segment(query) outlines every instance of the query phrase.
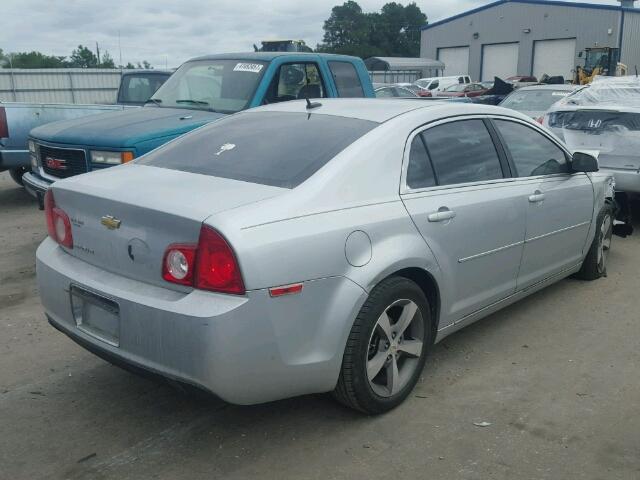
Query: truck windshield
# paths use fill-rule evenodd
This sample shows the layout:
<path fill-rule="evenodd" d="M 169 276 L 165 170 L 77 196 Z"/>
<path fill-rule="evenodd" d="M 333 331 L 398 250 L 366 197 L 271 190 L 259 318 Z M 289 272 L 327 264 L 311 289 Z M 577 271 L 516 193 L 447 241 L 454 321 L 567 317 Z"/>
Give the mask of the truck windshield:
<path fill-rule="evenodd" d="M 225 60 L 203 60 L 188 62 L 182 65 L 158 90 L 149 101 L 160 107 L 171 107 L 207 110 L 223 113 L 234 113 L 246 108 L 250 101 L 266 68 L 266 63 L 259 61 Z"/>

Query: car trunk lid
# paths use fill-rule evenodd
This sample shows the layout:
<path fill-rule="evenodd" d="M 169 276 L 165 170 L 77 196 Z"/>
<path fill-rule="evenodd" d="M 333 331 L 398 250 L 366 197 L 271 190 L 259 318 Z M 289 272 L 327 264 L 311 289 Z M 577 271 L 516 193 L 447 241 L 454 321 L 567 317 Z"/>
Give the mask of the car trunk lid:
<path fill-rule="evenodd" d="M 67 213 L 71 220 L 74 248 L 67 250 L 70 254 L 100 268 L 134 279 L 179 290 L 189 288 L 168 283 L 161 278 L 162 260 L 168 245 L 175 243 L 197 243 L 202 222 L 211 215 L 276 196 L 288 190 L 280 188 L 148 166 L 126 165 L 80 176 L 56 183 L 53 188 L 56 205 Z"/>

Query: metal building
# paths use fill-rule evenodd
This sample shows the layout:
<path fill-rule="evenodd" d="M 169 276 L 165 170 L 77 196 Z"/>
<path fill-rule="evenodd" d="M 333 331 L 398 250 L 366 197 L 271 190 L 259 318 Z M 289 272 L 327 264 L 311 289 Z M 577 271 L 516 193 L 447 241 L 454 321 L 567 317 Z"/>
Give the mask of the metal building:
<path fill-rule="evenodd" d="M 541 77 L 545 73 L 551 76 L 561 75 L 568 79 L 572 78 L 576 66 L 585 63 L 580 53 L 588 46 L 620 48 L 620 61 L 628 66 L 629 73 L 635 72 L 636 65 L 640 71 L 640 9 L 633 8 L 634 0 L 621 0 L 621 6 L 540 0 L 500 0 L 495 2 L 422 27 L 421 40 L 421 57 L 436 58 L 445 64 L 444 75 L 470 74 L 473 80 L 492 80 L 494 76 L 505 78 L 516 75 Z"/>

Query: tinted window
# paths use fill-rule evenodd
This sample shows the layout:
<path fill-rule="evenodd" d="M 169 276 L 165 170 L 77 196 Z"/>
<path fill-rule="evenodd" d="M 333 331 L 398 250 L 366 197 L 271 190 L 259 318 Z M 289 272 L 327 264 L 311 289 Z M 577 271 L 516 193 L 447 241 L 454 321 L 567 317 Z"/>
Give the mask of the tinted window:
<path fill-rule="evenodd" d="M 492 140 L 482 120 L 464 120 L 445 124 L 424 130 L 423 135 L 435 172 L 439 185 L 444 185 L 487 180 L 502 178 L 503 175 L 498 155 Z"/>
<path fill-rule="evenodd" d="M 519 177 L 561 173 L 568 172 L 568 166 L 564 152 L 559 147 L 544 136 L 533 129 L 518 123 L 508 121 L 498 120 L 495 123 L 503 138 L 510 153 Z"/>
<path fill-rule="evenodd" d="M 322 98 L 326 96 L 317 64 L 313 63 L 295 63 L 281 65 L 277 73 L 274 77 L 265 96 L 264 103 L 275 103 L 284 101 L 308 98 Z"/>
<path fill-rule="evenodd" d="M 413 189 L 424 188 L 436 185 L 432 167 L 423 142 L 420 135 L 416 135 L 413 140 L 411 146 L 408 166 L 406 180 L 407 185 Z"/>
<path fill-rule="evenodd" d="M 428 89 L 431 90 L 438 88 L 439 84 L 439 82 L 438 80 L 434 80 L 436 81 L 432 82 Z"/>
<path fill-rule="evenodd" d="M 356 70 L 353 64 L 346 62 L 329 61 L 328 64 L 331 71 L 340 97 L 364 97 L 364 94 L 360 80 Z"/>
<path fill-rule="evenodd" d="M 153 166 L 286 188 L 294 188 L 312 175 L 341 151 L 378 124 L 370 121 L 319 114 L 280 112 L 256 112 L 233 115 L 210 124 L 163 146 L 140 158 L 137 162 Z"/>
<path fill-rule="evenodd" d="M 388 87 L 384 87 L 384 88 L 377 89 L 375 92 L 376 97 L 379 98 L 386 98 L 393 97 L 394 95 L 392 89 Z"/>

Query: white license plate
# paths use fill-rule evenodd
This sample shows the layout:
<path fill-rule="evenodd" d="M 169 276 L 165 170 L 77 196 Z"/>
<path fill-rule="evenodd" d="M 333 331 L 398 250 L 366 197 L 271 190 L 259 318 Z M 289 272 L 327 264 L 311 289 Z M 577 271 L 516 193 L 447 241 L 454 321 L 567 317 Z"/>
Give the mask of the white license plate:
<path fill-rule="evenodd" d="M 77 327 L 84 332 L 100 340 L 113 346 L 119 346 L 120 328 L 120 324 L 119 305 L 113 300 L 83 288 L 76 285 L 72 285 L 70 290 L 71 294 L 71 304 L 74 317 Z"/>

